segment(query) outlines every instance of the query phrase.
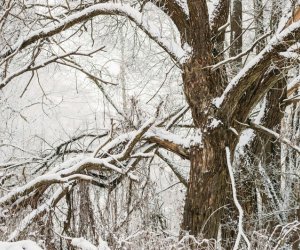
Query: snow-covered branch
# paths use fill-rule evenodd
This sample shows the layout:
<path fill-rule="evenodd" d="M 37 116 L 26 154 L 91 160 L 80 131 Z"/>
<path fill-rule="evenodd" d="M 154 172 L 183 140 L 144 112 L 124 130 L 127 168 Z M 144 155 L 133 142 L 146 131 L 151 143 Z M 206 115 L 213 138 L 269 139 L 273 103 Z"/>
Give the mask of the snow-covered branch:
<path fill-rule="evenodd" d="M 273 138 L 277 139 L 283 143 L 294 149 L 296 152 L 300 153 L 300 147 L 295 145 L 289 140 L 288 139 L 283 137 L 279 134 L 259 124 L 253 123 L 255 122 L 251 122 L 249 123 L 251 128 L 272 137 Z"/>
<path fill-rule="evenodd" d="M 188 184 L 188 181 L 186 177 L 178 167 L 177 164 L 175 164 L 171 161 L 167 155 L 162 152 L 163 151 L 158 150 L 158 152 L 156 154 L 168 165 L 179 180 L 186 188 Z"/>
<path fill-rule="evenodd" d="M 38 216 L 40 216 L 45 213 L 55 205 L 61 198 L 63 193 L 68 191 L 69 185 L 70 184 L 64 184 L 63 186 L 58 188 L 51 198 L 49 199 L 40 206 L 31 212 L 21 221 L 16 229 L 12 232 L 8 238 L 8 241 L 13 241 L 17 239 L 19 235 L 31 225 Z"/>
<path fill-rule="evenodd" d="M 257 44 L 267 37 L 270 36 L 271 32 L 268 32 L 259 38 L 255 41 L 253 43 L 248 49 L 235 56 L 231 57 L 219 62 L 211 67 L 214 71 L 215 70 L 228 63 L 235 61 L 240 58 L 248 54 L 255 48 Z"/>
<path fill-rule="evenodd" d="M 182 38 L 184 39 L 185 37 L 190 31 L 188 23 L 189 17 L 189 12 L 186 3 L 184 5 L 184 1 L 168 0 L 151 0 L 148 2 L 152 2 L 171 18 L 171 19 L 178 29 L 180 33 Z"/>
<path fill-rule="evenodd" d="M 117 166 L 123 161 L 129 158 L 134 149 L 135 146 L 141 139 L 156 143 L 160 146 L 177 153 L 182 156 L 188 157 L 188 153 L 187 149 L 189 145 L 189 140 L 184 140 L 177 137 L 169 132 L 159 129 L 154 128 L 152 131 L 148 131 L 156 120 L 151 119 L 147 122 L 137 131 L 136 131 L 119 136 L 110 142 L 102 148 L 103 155 L 101 156 L 106 157 L 101 159 L 90 157 L 86 157 L 74 164 L 74 160 L 71 159 L 70 163 L 75 165 L 68 166 L 66 162 L 62 168 L 56 167 L 47 173 L 36 178 L 21 187 L 16 188 L 0 199 L 0 205 L 2 205 L 14 202 L 19 198 L 33 193 L 40 187 L 44 186 L 49 186 L 55 183 L 64 183 L 69 182 L 75 179 L 85 179 L 89 177 L 79 174 L 84 170 L 108 170 L 113 171 L 122 175 L 126 175 L 134 181 L 136 181 L 136 177 L 128 174 L 129 172 Z M 125 148 L 119 153 L 113 155 L 108 153 L 117 146 L 126 143 Z"/>
<path fill-rule="evenodd" d="M 234 115 L 240 104 L 239 103 L 242 97 L 249 88 L 253 87 L 253 83 L 257 81 L 267 70 L 270 66 L 272 62 L 283 58 L 278 54 L 287 50 L 300 36 L 300 21 L 299 21 L 292 24 L 281 32 L 275 34 L 263 50 L 248 63 L 231 81 L 227 86 L 223 93 L 220 97 L 214 99 L 213 104 L 229 117 L 233 117 L 231 116 Z M 267 84 L 267 86 L 263 85 L 257 87 L 262 89 L 260 90 L 256 90 L 256 92 L 261 92 L 265 93 L 271 87 L 272 81 Z"/>
<path fill-rule="evenodd" d="M 226 25 L 228 19 L 229 13 L 230 0 L 218 0 L 218 1 L 214 1 L 214 8 L 212 14 L 210 18 L 211 28 L 212 31 L 214 36 L 217 36 L 217 33 L 220 32 L 220 28 L 224 25 Z M 221 28 L 221 32 L 224 32 L 224 28 L 223 31 Z"/>
<path fill-rule="evenodd" d="M 29 182 L 21 187 L 15 188 L 6 195 L 0 198 L 0 205 L 3 205 L 9 203 L 15 202 L 18 198 L 26 196 L 43 186 L 50 186 L 51 184 L 58 183 L 67 183 L 75 179 L 93 180 L 91 179 L 93 178 L 84 175 L 76 174 L 80 171 L 76 172 L 76 171 L 69 173 L 65 170 L 58 173 L 51 173 L 51 172 L 38 177 Z M 84 163 L 82 162 L 74 166 L 74 167 L 78 169 L 82 168 L 83 169 L 87 167 L 89 165 L 94 163 L 87 160 L 85 160 Z"/>
<path fill-rule="evenodd" d="M 188 139 L 184 139 L 172 133 L 162 129 L 154 128 L 146 134 L 147 136 L 146 138 L 151 142 L 158 144 L 161 147 L 173 152 L 186 159 L 189 159 L 189 148 L 190 140 Z"/>
<path fill-rule="evenodd" d="M 52 63 L 54 63 L 65 58 L 73 55 L 73 56 L 77 55 L 84 56 L 90 56 L 95 53 L 103 49 L 105 47 L 101 47 L 101 48 L 96 49 L 91 52 L 86 53 L 82 52 L 79 52 L 79 48 L 71 52 L 65 53 L 61 55 L 57 55 L 50 57 L 50 58 L 36 64 L 34 64 L 34 60 L 31 61 L 23 67 L 18 70 L 14 72 L 13 72 L 0 82 L 0 90 L 6 86 L 10 81 L 19 76 L 27 72 L 34 71 L 43 68 L 48 65 Z"/>
<path fill-rule="evenodd" d="M 185 57 L 185 53 L 181 46 L 175 42 L 164 38 L 158 29 L 152 23 L 152 25 L 144 18 L 143 14 L 136 9 L 127 4 L 107 3 L 100 3 L 89 7 L 82 10 L 77 13 L 70 15 L 56 24 L 34 31 L 30 33 L 26 36 L 19 39 L 19 41 L 10 48 L 4 51 L 0 54 L 0 58 L 3 59 L 9 56 L 19 50 L 21 50 L 41 39 L 44 39 L 55 35 L 61 32 L 70 28 L 75 25 L 83 22 L 92 18 L 96 16 L 103 15 L 114 15 L 125 16 L 133 22 L 161 47 L 179 64 L 184 61 Z"/>
<path fill-rule="evenodd" d="M 243 229 L 243 222 L 244 212 L 237 198 L 237 194 L 235 181 L 234 177 L 233 170 L 231 162 L 231 157 L 230 150 L 227 146 L 226 149 L 226 154 L 227 164 L 231 182 L 233 196 L 233 200 L 235 205 L 238 210 L 239 214 L 238 225 L 238 234 L 234 245 L 233 250 L 235 250 L 239 249 L 239 246 L 241 237 L 243 237 L 243 238 L 247 244 L 248 250 L 251 249 L 251 245 Z"/>
<path fill-rule="evenodd" d="M 185 139 L 166 130 L 161 128 L 151 127 L 149 131 L 145 132 L 141 139 L 148 141 L 152 143 L 156 143 L 159 146 L 165 149 L 173 152 L 184 158 L 189 158 L 189 147 L 190 141 L 189 139 Z M 123 143 L 126 143 L 134 138 L 134 132 L 128 132 L 130 133 L 125 133 L 112 140 L 104 146 L 101 150 L 104 154 L 113 148 Z"/>

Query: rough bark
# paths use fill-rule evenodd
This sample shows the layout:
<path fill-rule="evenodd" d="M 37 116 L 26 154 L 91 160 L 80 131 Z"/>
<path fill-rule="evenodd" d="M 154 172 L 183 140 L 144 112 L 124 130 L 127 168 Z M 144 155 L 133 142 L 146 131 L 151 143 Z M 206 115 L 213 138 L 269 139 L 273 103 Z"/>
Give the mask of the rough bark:
<path fill-rule="evenodd" d="M 80 183 L 79 184 L 79 193 L 78 191 L 79 199 L 79 220 L 78 235 L 81 237 L 87 237 L 87 236 L 91 239 L 98 240 L 97 237 L 95 230 L 95 224 L 94 219 L 93 212 L 91 208 L 90 194 L 88 193 L 90 192 L 89 185 L 86 183 L 82 182 Z"/>
<path fill-rule="evenodd" d="M 210 66 L 217 61 L 222 60 L 222 55 L 219 59 L 213 57 L 213 48 L 218 46 L 224 42 L 224 29 L 219 30 L 227 21 L 229 9 L 229 0 L 220 0 L 210 27 L 206 0 L 188 0 L 189 18 L 176 1 L 168 0 L 152 1 L 158 7 L 162 9 L 171 19 L 179 31 L 182 44 L 186 42 L 192 49 L 192 56 L 181 66 L 181 61 L 156 34 L 149 31 L 143 22 L 123 10 L 121 5 L 111 10 L 93 8 L 85 15 L 79 15 L 65 23 L 61 22 L 42 33 L 36 32 L 11 49 L 3 52 L 0 57 L 6 57 L 18 50 L 26 48 L 42 38 L 46 39 L 59 33 L 66 29 L 99 15 L 116 15 L 125 16 L 132 21 L 153 40 L 167 52 L 170 56 L 182 69 L 182 75 L 185 95 L 191 110 L 194 123 L 202 139 L 195 142 L 190 151 L 183 149 L 176 144 L 153 136 L 148 139 L 182 156 L 191 160 L 190 179 L 188 185 L 182 225 L 182 229 L 193 235 L 216 239 L 220 225 L 228 224 L 231 218 L 235 219 L 235 214 L 230 205 L 230 180 L 226 164 L 225 149 L 227 145 L 233 153 L 237 140 L 229 129 L 235 120 L 243 122 L 248 118 L 250 112 L 268 91 L 267 102 L 270 107 L 265 122 L 265 126 L 274 129 L 275 125 L 280 123 L 281 115 L 278 104 L 284 95 L 277 91 L 280 87 L 282 76 L 279 70 L 270 67 L 275 60 L 281 59 L 277 52 L 284 51 L 290 45 L 299 38 L 300 28 L 294 28 L 293 33 L 287 33 L 282 38 L 283 42 L 277 43 L 262 54 L 258 61 L 249 66 L 240 77 L 236 80 L 218 108 L 212 105 L 214 99 L 221 96 L 224 88 L 228 83 L 225 70 L 212 71 Z M 236 39 L 231 52 L 232 56 L 241 50 L 241 36 L 242 32 L 241 23 L 242 13 L 241 0 L 235 0 L 232 24 L 232 41 Z M 255 13 L 256 37 L 261 36 L 264 32 L 262 16 L 262 0 L 255 0 Z M 127 160 L 133 147 L 142 137 L 143 132 L 136 137 L 129 149 L 117 161 L 123 161 Z M 35 186 L 16 193 L 20 195 L 30 194 L 36 187 L 41 187 L 44 183 L 41 179 Z M 90 203 L 81 195 L 80 211 L 87 211 Z M 89 225 L 82 224 L 79 234 L 84 236 L 84 231 L 91 230 L 90 234 L 95 236 Z M 224 232 L 223 239 L 233 240 L 232 231 L 227 228 Z M 92 222 L 93 218 L 82 213 L 80 217 L 81 221 Z M 122 177 L 115 179 L 110 188 L 115 188 L 126 175 L 122 175 Z M 79 170 L 93 169 L 94 164 L 83 164 Z M 269 153 L 274 153 L 274 144 L 268 144 Z M 81 186 L 81 193 L 85 195 L 88 191 L 85 186 Z M 261 51 L 263 42 L 257 46 L 257 52 Z M 60 181 L 54 180 L 50 183 L 47 179 L 47 186 Z M 261 151 L 261 146 L 256 146 L 255 152 Z M 273 90 L 269 91 L 276 82 L 278 86 Z M 138 163 L 138 159 L 132 164 L 133 168 Z M 251 206 L 248 211 L 255 211 Z M 240 58 L 237 63 L 242 63 Z M 270 142 L 267 137 L 265 141 Z M 150 145 L 149 149 L 155 147 Z"/>
<path fill-rule="evenodd" d="M 182 228 L 191 234 L 199 237 L 210 238 L 217 238 L 219 227 L 222 223 L 226 224 L 230 219 L 230 215 L 233 216 L 230 204 L 230 194 L 229 177 L 226 166 L 225 146 L 229 144 L 225 137 L 227 133 L 221 128 L 219 128 L 207 135 L 203 140 L 203 147 L 199 146 L 194 146 L 191 150 L 191 166 L 190 177 L 185 204 Z M 234 232 L 227 228 L 222 231 L 224 240 L 231 240 Z M 231 245 L 229 241 L 226 245 Z"/>
<path fill-rule="evenodd" d="M 178 4 L 175 0 L 152 0 L 156 6 L 160 7 L 172 20 L 180 32 L 182 44 L 189 40 L 190 40 L 191 36 L 190 30 L 188 24 L 188 19 L 189 19 L 187 15 L 184 11 Z"/>
<path fill-rule="evenodd" d="M 193 120 L 195 125 L 201 134 L 202 140 L 198 142 L 191 148 L 190 153 L 191 166 L 190 175 L 187 191 L 182 225 L 182 229 L 193 235 L 208 238 L 217 238 L 217 234 L 222 221 L 226 222 L 224 210 L 228 209 L 229 197 L 230 193 L 229 184 L 230 183 L 226 165 L 225 146 L 229 146 L 234 149 L 233 140 L 229 140 L 228 131 L 224 125 L 215 126 L 211 126 L 213 120 L 215 116 L 215 111 L 211 101 L 223 92 L 224 79 L 220 71 L 211 71 L 208 67 L 213 61 L 212 51 L 213 43 L 211 39 L 211 31 L 209 26 L 206 1 L 189 1 L 190 19 L 190 24 L 193 31 L 194 37 L 191 41 L 194 49 L 194 53 L 190 60 L 184 66 L 183 78 L 185 95 L 191 109 Z M 229 231 L 225 230 L 228 237 Z M 198 14 L 203 12 L 203 16 Z M 223 22 L 228 21 L 225 18 Z"/>

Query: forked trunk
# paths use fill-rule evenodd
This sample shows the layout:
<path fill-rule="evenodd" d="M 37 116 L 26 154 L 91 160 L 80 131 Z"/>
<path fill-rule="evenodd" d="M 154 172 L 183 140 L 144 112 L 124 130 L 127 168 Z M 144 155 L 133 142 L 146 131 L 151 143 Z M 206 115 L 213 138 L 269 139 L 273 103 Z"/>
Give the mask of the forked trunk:
<path fill-rule="evenodd" d="M 184 90 L 186 98 L 191 110 L 194 123 L 200 134 L 201 141 L 196 141 L 191 149 L 190 156 L 191 163 L 190 176 L 185 203 L 182 227 L 183 230 L 196 237 L 217 238 L 219 227 L 226 213 L 227 205 L 229 201 L 230 180 L 226 165 L 226 160 L 225 147 L 228 146 L 232 149 L 228 134 L 227 124 L 223 124 L 216 116 L 216 108 L 212 105 L 213 99 L 221 95 L 227 82 L 226 70 L 218 70 L 212 71 L 209 66 L 212 65 L 223 57 L 213 57 L 214 45 L 214 40 L 217 47 L 223 44 L 224 36 L 224 32 L 218 33 L 218 29 L 227 22 L 229 7 L 229 1 L 221 1 L 216 9 L 211 30 L 210 28 L 207 4 L 207 1 L 200 1 L 187 1 L 189 10 L 190 37 L 188 37 L 188 42 L 193 49 L 193 54 L 190 58 L 183 66 L 183 76 Z"/>
<path fill-rule="evenodd" d="M 196 141 L 191 150 L 190 156 L 191 164 L 190 175 L 185 204 L 182 226 L 182 230 L 196 237 L 203 237 L 207 239 L 217 238 L 218 231 L 221 224 L 228 222 L 229 215 L 233 216 L 232 210 L 230 205 L 232 200 L 229 175 L 226 162 L 226 154 L 225 149 L 228 145 L 232 151 L 236 140 L 232 137 L 233 133 L 228 130 L 227 125 L 220 121 L 215 115 L 215 109 L 212 104 L 213 99 L 222 93 L 222 76 L 217 72 L 213 72 L 205 67 L 212 59 L 208 57 L 207 61 L 195 58 L 186 65 L 183 77 L 186 97 L 191 109 L 194 122 L 200 134 L 201 141 Z M 232 239 L 232 230 L 227 228 L 222 231 L 223 238 Z"/>

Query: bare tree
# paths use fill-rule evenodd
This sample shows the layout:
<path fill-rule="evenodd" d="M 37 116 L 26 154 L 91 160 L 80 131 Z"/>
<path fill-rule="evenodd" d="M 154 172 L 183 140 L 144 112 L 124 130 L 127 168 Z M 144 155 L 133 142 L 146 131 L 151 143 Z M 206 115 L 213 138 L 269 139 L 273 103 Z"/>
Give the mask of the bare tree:
<path fill-rule="evenodd" d="M 77 183 L 90 182 L 96 185 L 113 190 L 125 180 L 136 183 L 137 179 L 132 172 L 144 158 L 151 158 L 156 154 L 169 164 L 181 183 L 187 186 L 186 196 L 181 227 L 183 240 L 186 232 L 196 238 L 217 239 L 220 231 L 223 246 L 229 249 L 235 242 L 235 230 L 239 230 L 237 237 L 241 237 L 241 221 L 237 224 L 240 208 L 236 209 L 236 193 L 231 164 L 242 133 L 249 127 L 256 131 L 261 136 L 263 143 L 252 147 L 257 155 L 268 140 L 264 154 L 259 155 L 259 161 L 280 169 L 280 160 L 275 152 L 280 148 L 280 143 L 269 143 L 269 138 L 278 135 L 287 97 L 285 75 L 295 68 L 298 58 L 300 30 L 300 24 L 291 4 L 282 12 L 280 21 L 275 20 L 271 28 L 264 25 L 263 15 L 266 4 L 259 0 L 254 0 L 254 12 L 252 17 L 254 24 L 254 40 L 247 49 L 240 39 L 253 34 L 251 26 L 242 25 L 242 1 L 234 1 L 231 26 L 229 26 L 230 0 L 215 1 L 212 7 L 204 0 L 177 1 L 173 0 L 149 1 L 101 1 L 97 2 L 67 1 L 52 5 L 47 2 L 35 3 L 9 2 L 1 12 L 2 37 L 0 58 L 3 71 L 0 88 L 3 92 L 15 78 L 25 73 L 37 74 L 38 70 L 50 64 L 58 64 L 78 70 L 96 84 L 132 131 L 117 136 L 113 132 L 105 143 L 94 147 L 87 156 L 76 160 L 72 159 L 61 167 L 52 168 L 18 188 L 12 189 L 0 199 L 0 206 L 11 207 L 16 211 L 30 204 L 34 210 L 27 215 L 23 221 L 22 226 L 11 233 L 9 240 L 17 239 L 26 229 L 30 222 L 46 214 L 50 207 L 55 206 Z M 66 43 L 85 30 L 92 35 L 93 20 L 98 17 L 107 22 L 107 17 L 111 17 L 121 23 L 125 20 L 138 29 L 137 33 L 156 45 L 180 72 L 187 105 L 168 117 L 161 117 L 161 105 L 157 105 L 156 111 L 151 115 L 157 118 L 143 119 L 137 102 L 133 97 L 132 104 L 138 123 L 129 122 L 128 118 L 109 96 L 103 86 L 115 84 L 86 69 L 76 58 L 89 57 L 105 49 L 102 45 L 86 52 L 79 45 L 71 51 Z M 194 134 L 191 138 L 184 138 L 169 131 L 189 108 L 191 112 Z M 158 154 L 158 148 L 163 148 L 191 162 L 188 182 L 167 158 Z M 12 24 L 6 24 L 7 20 L 18 23 L 17 11 L 21 13 L 28 11 L 36 14 L 32 17 L 24 20 L 24 30 L 18 30 L 19 36 L 9 30 Z M 176 35 L 165 34 L 163 24 L 151 17 L 154 13 L 171 23 Z M 59 147 L 51 153 L 35 159 L 42 164 L 48 164 L 51 159 L 59 156 L 63 147 Z M 251 118 L 255 109 L 264 100 L 265 105 L 264 110 L 264 118 L 255 123 Z M 39 203 L 54 185 L 56 189 L 43 205 Z M 231 33 L 231 47 L 226 48 L 226 32 L 229 28 Z M 269 183 L 275 190 L 279 189 L 279 180 L 271 179 Z M 25 63 L 14 70 L 13 66 L 22 56 Z M 99 170 L 101 175 L 100 181 L 95 181 L 91 175 Z M 233 76 L 226 73 L 228 69 L 238 67 Z M 83 199 L 79 205 L 81 210 L 88 209 Z M 76 153 L 73 148 L 65 148 L 64 153 Z M 88 192 L 85 184 L 80 185 L 81 193 Z M 127 215 L 133 206 L 130 200 Z M 8 162 L 4 167 L 11 166 L 15 162 Z M 102 135 L 97 134 L 88 136 L 96 138 Z M 81 216 L 80 220 L 93 220 Z M 237 240 L 235 246 L 235 250 L 241 241 Z M 284 138 L 285 145 L 292 145 Z M 31 77 L 24 90 L 30 85 Z M 229 58 L 225 52 L 230 49 Z M 80 235 L 86 229 L 80 228 Z M 255 188 L 251 188 L 251 192 L 256 192 Z M 292 225 L 293 230 L 299 225 Z"/>

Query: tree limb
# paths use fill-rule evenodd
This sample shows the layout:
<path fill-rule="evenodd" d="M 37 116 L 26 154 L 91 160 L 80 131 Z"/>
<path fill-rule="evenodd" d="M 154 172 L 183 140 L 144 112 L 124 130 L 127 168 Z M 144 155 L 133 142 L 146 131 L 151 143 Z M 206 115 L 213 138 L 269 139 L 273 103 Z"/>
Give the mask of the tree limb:
<path fill-rule="evenodd" d="M 70 15 L 56 24 L 49 27 L 46 27 L 32 32 L 28 35 L 21 39 L 14 45 L 0 54 L 0 58 L 3 59 L 9 56 L 19 50 L 21 50 L 27 47 L 35 42 L 40 39 L 50 37 L 70 28 L 75 25 L 83 22 L 97 16 L 102 15 L 117 15 L 126 17 L 133 22 L 142 30 L 154 41 L 170 55 L 179 65 L 185 56 L 185 53 L 181 47 L 176 43 L 163 38 L 162 38 L 160 33 L 156 27 L 149 25 L 147 21 L 148 20 L 144 21 L 142 13 L 137 10 L 129 5 L 125 4 L 105 3 L 99 3 L 85 9 L 77 13 Z"/>
<path fill-rule="evenodd" d="M 249 124 L 243 124 L 241 125 L 247 126 L 253 129 L 263 133 L 273 138 L 277 139 L 288 146 L 292 148 L 298 153 L 300 154 L 300 147 L 295 145 L 289 140 L 288 139 L 283 137 L 279 134 L 259 124 L 253 123 L 255 122 L 250 121 Z"/>
<path fill-rule="evenodd" d="M 188 24 L 189 18 L 188 13 L 186 13 L 176 0 L 151 0 L 156 6 L 160 8 L 163 12 L 169 16 L 178 29 L 179 32 L 182 39 L 182 43 L 186 41 L 188 36 L 189 38 L 190 36 L 190 29 Z"/>
<path fill-rule="evenodd" d="M 296 40 L 300 38 L 300 22 L 296 22 L 278 34 L 277 32 L 265 48 L 252 60 L 237 74 L 227 86 L 225 90 L 221 96 L 215 99 L 213 103 L 217 107 L 221 110 L 222 114 L 226 114 L 226 119 L 231 119 L 240 105 L 241 105 L 240 101 L 244 94 L 249 89 L 253 88 L 253 83 L 259 80 L 259 79 L 270 66 L 272 62 L 283 58 L 277 53 L 285 51 Z M 271 81 L 268 86 L 262 85 L 261 84 L 261 88 L 265 88 L 267 91 L 272 85 Z M 259 89 L 256 91 L 261 92 L 261 90 Z"/>
<path fill-rule="evenodd" d="M 188 181 L 185 176 L 183 176 L 179 169 L 171 162 L 172 161 L 165 156 L 167 155 L 162 154 L 159 149 L 156 153 L 158 157 L 162 159 L 170 168 L 182 184 L 186 187 L 188 186 Z"/>

